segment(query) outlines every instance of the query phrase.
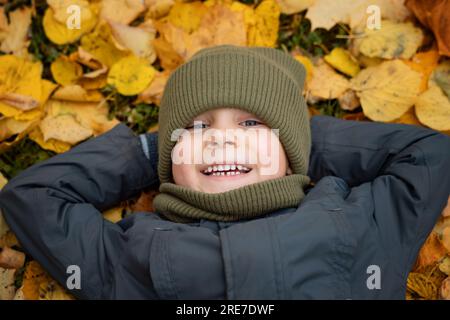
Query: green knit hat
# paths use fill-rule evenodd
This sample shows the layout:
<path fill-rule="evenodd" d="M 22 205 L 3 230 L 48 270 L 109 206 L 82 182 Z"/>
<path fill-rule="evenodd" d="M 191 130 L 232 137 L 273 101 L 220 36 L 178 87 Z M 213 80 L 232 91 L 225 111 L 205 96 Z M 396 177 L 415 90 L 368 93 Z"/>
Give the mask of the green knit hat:
<path fill-rule="evenodd" d="M 279 129 L 279 137 L 288 157 L 293 174 L 307 175 L 311 143 L 311 137 L 308 111 L 302 93 L 306 71 L 303 66 L 288 54 L 276 49 L 265 47 L 245 47 L 230 45 L 221 45 L 200 50 L 171 74 L 166 84 L 160 106 L 158 144 L 159 153 L 158 174 L 161 183 L 173 181 L 171 169 L 171 153 L 176 141 L 171 141 L 171 136 L 174 130 L 184 128 L 198 115 L 211 109 L 227 107 L 240 109 L 256 115 L 272 129 Z"/>

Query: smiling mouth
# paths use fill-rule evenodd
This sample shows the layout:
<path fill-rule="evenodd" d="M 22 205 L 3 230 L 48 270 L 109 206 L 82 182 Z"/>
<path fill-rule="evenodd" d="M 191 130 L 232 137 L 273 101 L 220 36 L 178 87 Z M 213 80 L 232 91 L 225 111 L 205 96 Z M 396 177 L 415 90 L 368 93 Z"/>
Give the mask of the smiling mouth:
<path fill-rule="evenodd" d="M 227 164 L 223 164 L 225 165 L 216 165 L 208 166 L 207 168 L 200 171 L 203 174 L 209 176 L 232 176 L 243 175 L 248 173 L 253 170 L 252 169 L 243 165 Z"/>

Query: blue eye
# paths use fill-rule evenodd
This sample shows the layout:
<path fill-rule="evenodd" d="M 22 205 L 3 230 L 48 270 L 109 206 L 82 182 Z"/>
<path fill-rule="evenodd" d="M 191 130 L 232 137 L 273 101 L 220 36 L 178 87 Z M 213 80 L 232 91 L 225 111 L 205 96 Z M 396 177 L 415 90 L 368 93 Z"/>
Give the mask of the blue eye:
<path fill-rule="evenodd" d="M 262 123 L 256 120 L 246 120 L 240 123 L 245 123 L 246 125 L 244 126 L 253 126 L 257 125 L 262 124 Z"/>

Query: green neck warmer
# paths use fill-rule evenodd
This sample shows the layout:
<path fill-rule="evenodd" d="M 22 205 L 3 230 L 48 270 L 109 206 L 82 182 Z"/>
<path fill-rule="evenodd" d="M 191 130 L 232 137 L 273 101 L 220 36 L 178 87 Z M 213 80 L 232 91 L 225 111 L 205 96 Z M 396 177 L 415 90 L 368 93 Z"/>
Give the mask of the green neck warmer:
<path fill-rule="evenodd" d="M 190 222 L 196 219 L 205 219 L 217 221 L 234 221 L 253 218 L 264 215 L 279 209 L 298 206 L 304 196 L 304 189 L 310 181 L 309 177 L 299 174 L 294 174 L 248 185 L 222 193 L 217 193 L 213 194 L 196 191 L 173 183 L 162 183 L 160 187 L 160 193 L 154 199 L 153 205 L 156 210 L 170 220 L 177 222 L 185 223 Z"/>

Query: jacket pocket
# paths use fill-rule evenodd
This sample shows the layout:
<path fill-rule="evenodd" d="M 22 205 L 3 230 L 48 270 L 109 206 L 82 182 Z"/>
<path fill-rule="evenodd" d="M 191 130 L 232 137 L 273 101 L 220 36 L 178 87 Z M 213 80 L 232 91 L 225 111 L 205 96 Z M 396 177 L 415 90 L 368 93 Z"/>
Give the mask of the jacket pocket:
<path fill-rule="evenodd" d="M 177 291 L 175 287 L 175 283 L 170 268 L 169 251 L 169 247 L 171 235 L 171 229 L 163 228 L 154 228 L 154 234 L 150 248 L 149 261 L 149 271 L 154 288 L 160 299 L 178 299 Z"/>

